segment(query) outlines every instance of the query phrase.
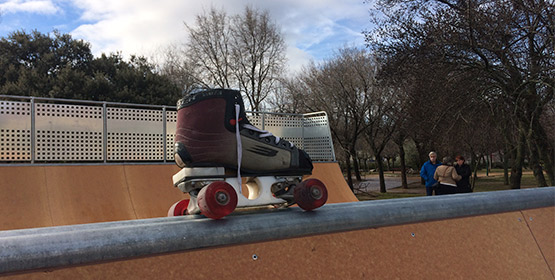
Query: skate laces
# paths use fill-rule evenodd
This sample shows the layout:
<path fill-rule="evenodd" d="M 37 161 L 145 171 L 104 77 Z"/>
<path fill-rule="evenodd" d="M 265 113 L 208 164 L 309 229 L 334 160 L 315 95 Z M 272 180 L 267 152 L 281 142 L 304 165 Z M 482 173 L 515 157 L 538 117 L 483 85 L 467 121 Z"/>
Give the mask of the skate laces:
<path fill-rule="evenodd" d="M 271 137 L 271 136 L 275 137 L 275 144 L 278 144 L 281 138 L 277 136 L 276 136 L 269 132 L 265 130 L 263 130 L 249 124 L 243 124 L 243 128 L 244 128 L 260 133 L 259 137 L 262 138 L 267 137 Z M 291 148 L 292 147 L 294 146 L 293 143 L 289 142 Z"/>
<path fill-rule="evenodd" d="M 240 133 L 239 121 L 235 121 L 235 127 L 237 147 L 237 177 L 239 189 L 239 193 L 243 192 L 241 186 L 242 184 L 241 175 L 240 171 L 241 167 L 242 155 L 242 145 Z M 242 127 L 256 132 L 261 134 L 259 136 L 260 138 L 271 137 L 273 136 L 275 139 L 275 144 L 278 144 L 281 139 L 280 137 L 274 135 L 268 131 L 260 129 L 256 127 L 249 124 L 243 124 Z M 239 104 L 235 104 L 235 120 L 240 120 L 239 116 L 241 107 Z M 294 147 L 294 143 L 288 142 L 291 148 Z"/>
<path fill-rule="evenodd" d="M 242 194 L 242 183 L 240 169 L 241 169 L 242 153 L 242 146 L 241 137 L 239 131 L 239 121 L 236 121 L 235 126 L 236 130 L 237 150 L 237 157 L 238 161 L 237 166 L 237 171 L 238 189 L 240 194 Z M 240 106 L 239 104 L 235 104 L 235 112 L 236 120 L 239 120 Z"/>

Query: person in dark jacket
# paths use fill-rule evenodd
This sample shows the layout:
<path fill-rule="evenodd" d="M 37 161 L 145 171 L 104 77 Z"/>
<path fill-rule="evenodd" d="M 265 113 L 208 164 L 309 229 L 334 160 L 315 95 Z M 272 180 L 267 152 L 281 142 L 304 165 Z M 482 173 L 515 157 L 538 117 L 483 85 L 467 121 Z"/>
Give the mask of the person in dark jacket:
<path fill-rule="evenodd" d="M 467 193 L 472 192 L 472 189 L 470 183 L 471 169 L 469 165 L 465 163 L 465 159 L 463 156 L 459 155 L 456 158 L 456 163 L 455 168 L 457 173 L 462 177 L 461 180 L 457 181 L 457 186 L 459 194 L 460 193 Z"/>
<path fill-rule="evenodd" d="M 442 164 L 441 162 L 437 160 L 437 154 L 433 151 L 429 153 L 429 158 L 430 160 L 425 162 L 422 167 L 420 172 L 420 176 L 425 180 L 426 192 L 427 196 L 431 196 L 432 195 L 434 190 L 433 187 L 436 182 L 438 182 L 434 179 L 434 175 L 436 168 Z"/>

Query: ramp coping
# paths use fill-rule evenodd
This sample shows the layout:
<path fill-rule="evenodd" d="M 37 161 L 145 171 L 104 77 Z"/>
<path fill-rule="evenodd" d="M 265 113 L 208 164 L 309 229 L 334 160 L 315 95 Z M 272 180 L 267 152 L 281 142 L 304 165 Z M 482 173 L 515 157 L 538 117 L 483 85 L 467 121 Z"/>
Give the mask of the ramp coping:
<path fill-rule="evenodd" d="M 331 204 L 311 212 L 304 212 L 298 208 L 292 208 L 247 214 L 235 214 L 220 220 L 212 220 L 196 216 L 172 217 L 53 227 L 0 231 L 0 273 L 4 273 L 105 261 L 218 246 L 241 244 L 330 233 L 456 218 L 502 213 L 529 209 L 555 206 L 555 187 L 540 188 L 411 198 Z"/>

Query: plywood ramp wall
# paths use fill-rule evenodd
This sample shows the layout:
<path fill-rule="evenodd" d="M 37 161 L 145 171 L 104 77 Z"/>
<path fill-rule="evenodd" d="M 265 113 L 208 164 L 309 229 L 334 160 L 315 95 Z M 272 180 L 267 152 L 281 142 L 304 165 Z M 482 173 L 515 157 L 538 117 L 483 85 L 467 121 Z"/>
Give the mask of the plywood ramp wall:
<path fill-rule="evenodd" d="M 555 207 L 539 209 L 387 227 L 304 237 L 232 246 L 205 249 L 110 262 L 8 275 L 7 279 L 211 279 L 506 279 L 554 279 L 553 268 Z"/>
<path fill-rule="evenodd" d="M 113 221 L 161 217 L 166 216 L 169 208 L 175 202 L 189 197 L 172 185 L 172 176 L 180 169 L 174 165 L 121 165 L 35 166 L 0 166 L 0 213 L 4 213 L 0 219 L 0 230 L 16 229 Z M 347 202 L 358 201 L 347 186 L 337 163 L 316 163 L 312 176 L 321 180 L 326 184 L 329 192 L 328 203 Z"/>

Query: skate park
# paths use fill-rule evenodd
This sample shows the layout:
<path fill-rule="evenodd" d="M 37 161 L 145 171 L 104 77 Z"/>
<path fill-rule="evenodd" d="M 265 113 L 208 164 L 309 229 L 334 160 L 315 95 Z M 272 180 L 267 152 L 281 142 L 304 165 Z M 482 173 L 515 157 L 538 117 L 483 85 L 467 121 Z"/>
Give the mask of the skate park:
<path fill-rule="evenodd" d="M 186 276 L 193 279 L 234 278 L 273 279 L 289 276 L 295 279 L 317 278 L 330 279 L 454 279 L 554 279 L 555 264 L 555 188 L 548 188 L 465 194 L 451 196 L 359 202 L 349 189 L 336 162 L 325 112 L 301 115 L 259 114 L 248 115 L 253 124 L 281 136 L 306 150 L 314 161 L 313 177 L 325 182 L 329 193 L 327 204 L 313 212 L 305 212 L 295 207 L 232 215 L 220 220 L 211 220 L 197 216 L 165 217 L 169 206 L 186 195 L 172 185 L 171 176 L 180 170 L 173 162 L 172 146 L 175 129 L 175 107 L 29 98 L 4 97 L 0 101 L 0 130 L 2 134 L 0 176 L 0 209 L 4 214 L 0 222 L 0 276 L 7 279 L 124 278 L 165 278 Z"/>

